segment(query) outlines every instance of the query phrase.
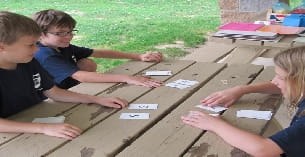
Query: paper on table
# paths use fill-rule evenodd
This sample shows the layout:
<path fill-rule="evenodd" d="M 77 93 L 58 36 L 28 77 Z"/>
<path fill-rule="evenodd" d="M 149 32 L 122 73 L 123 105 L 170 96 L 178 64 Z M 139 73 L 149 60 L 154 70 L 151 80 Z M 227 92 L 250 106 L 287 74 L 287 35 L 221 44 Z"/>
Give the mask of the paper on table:
<path fill-rule="evenodd" d="M 274 66 L 273 58 L 258 57 L 256 59 L 251 62 L 251 64 L 259 65 L 270 66 Z"/>
<path fill-rule="evenodd" d="M 200 82 L 196 81 L 194 81 L 188 80 L 178 79 L 180 80 L 177 80 L 173 82 L 165 84 L 165 86 L 177 88 L 182 89 L 190 87 Z"/>
<path fill-rule="evenodd" d="M 189 85 L 186 85 L 174 83 L 172 82 L 173 83 L 169 83 L 165 84 L 165 86 L 170 87 L 182 89 L 190 87 Z"/>
<path fill-rule="evenodd" d="M 129 109 L 155 109 L 153 110 L 157 109 L 158 105 L 159 104 L 130 104 L 128 108 Z"/>
<path fill-rule="evenodd" d="M 63 123 L 65 119 L 65 117 L 63 116 L 59 116 L 57 117 L 50 117 L 40 118 L 36 118 L 31 122 L 34 123 L 48 123 L 52 124 L 59 123 Z"/>
<path fill-rule="evenodd" d="M 305 27 L 294 27 L 290 26 L 274 25 L 267 25 L 263 27 L 257 30 L 257 31 L 264 32 L 271 32 L 281 34 L 297 34 L 304 31 L 305 29 Z"/>
<path fill-rule="evenodd" d="M 220 30 L 232 30 L 247 31 L 254 31 L 264 26 L 263 24 L 246 23 L 235 22 L 231 22 L 229 23 L 219 27 Z"/>
<path fill-rule="evenodd" d="M 147 71 L 145 74 L 145 75 L 150 76 L 168 76 L 172 75 L 171 71 Z"/>
<path fill-rule="evenodd" d="M 149 119 L 149 113 L 121 113 L 120 118 L 121 119 Z"/>
<path fill-rule="evenodd" d="M 215 112 L 220 112 L 228 109 L 229 108 L 219 106 L 209 107 L 210 106 L 197 105 L 196 107 L 207 110 Z"/>
<path fill-rule="evenodd" d="M 195 81 L 187 80 L 180 79 L 173 82 L 174 83 L 185 85 L 191 86 L 197 84 L 198 82 L 199 81 Z"/>
<path fill-rule="evenodd" d="M 193 117 L 195 117 L 199 115 L 195 113 L 190 113 L 186 116 Z M 219 116 L 219 114 L 208 114 L 215 117 Z"/>
<path fill-rule="evenodd" d="M 249 118 L 262 119 L 266 120 L 270 120 L 272 116 L 272 112 L 270 111 L 264 111 L 248 110 L 241 110 L 237 111 L 237 117 Z"/>

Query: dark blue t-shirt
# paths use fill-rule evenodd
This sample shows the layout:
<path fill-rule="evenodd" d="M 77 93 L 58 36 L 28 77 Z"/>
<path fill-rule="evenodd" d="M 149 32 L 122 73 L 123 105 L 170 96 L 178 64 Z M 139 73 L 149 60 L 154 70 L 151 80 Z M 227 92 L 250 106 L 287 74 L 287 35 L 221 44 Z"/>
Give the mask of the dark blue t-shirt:
<path fill-rule="evenodd" d="M 31 62 L 27 63 L 18 64 L 16 70 L 10 70 L 0 69 L 0 117 L 4 118 L 16 113 L 25 109 L 41 102 L 46 98 L 43 94 L 43 91 L 50 89 L 55 85 L 53 81 L 49 75 L 40 65 L 34 58 Z"/>
<path fill-rule="evenodd" d="M 283 150 L 285 154 L 282 154 L 282 156 L 295 157 L 304 157 L 305 155 L 305 99 L 303 99 L 299 105 L 296 113 L 291 122 L 289 127 L 271 136 L 270 139 L 277 143 L 279 147 Z"/>
<path fill-rule="evenodd" d="M 65 89 L 67 89 L 80 83 L 76 80 L 71 77 L 73 73 L 77 72 L 79 70 L 77 66 L 77 61 L 84 58 L 89 57 L 93 52 L 93 50 L 88 48 L 80 47 L 71 44 L 67 47 L 63 48 L 59 48 L 60 52 L 58 52 L 54 49 L 43 45 L 41 43 L 37 43 L 37 45 L 40 49 L 36 52 L 35 57 L 44 68 L 53 78 L 58 87 Z"/>

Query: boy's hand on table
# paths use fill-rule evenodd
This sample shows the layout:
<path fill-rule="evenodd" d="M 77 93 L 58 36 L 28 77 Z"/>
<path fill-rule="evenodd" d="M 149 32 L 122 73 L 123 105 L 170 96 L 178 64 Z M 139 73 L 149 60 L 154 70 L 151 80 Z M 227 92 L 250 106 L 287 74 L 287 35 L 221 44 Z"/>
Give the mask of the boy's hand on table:
<path fill-rule="evenodd" d="M 163 57 L 161 53 L 157 52 L 148 52 L 144 54 L 140 54 L 140 59 L 141 61 L 150 62 L 158 62 L 162 61 Z"/>
<path fill-rule="evenodd" d="M 147 87 L 153 88 L 161 86 L 163 82 L 158 80 L 151 79 L 150 77 L 144 76 L 130 76 L 126 81 L 126 83 L 130 84 L 139 85 Z"/>
<path fill-rule="evenodd" d="M 128 105 L 128 101 L 124 99 L 116 98 L 112 98 L 98 97 L 98 99 L 96 103 L 97 103 L 101 105 L 113 108 L 123 108 L 127 106 Z"/>
<path fill-rule="evenodd" d="M 71 139 L 75 138 L 81 134 L 82 130 L 79 128 L 73 125 L 65 123 L 61 124 L 40 124 L 42 125 L 42 129 L 41 133 L 45 134 L 45 135 L 58 137 L 71 140 Z"/>

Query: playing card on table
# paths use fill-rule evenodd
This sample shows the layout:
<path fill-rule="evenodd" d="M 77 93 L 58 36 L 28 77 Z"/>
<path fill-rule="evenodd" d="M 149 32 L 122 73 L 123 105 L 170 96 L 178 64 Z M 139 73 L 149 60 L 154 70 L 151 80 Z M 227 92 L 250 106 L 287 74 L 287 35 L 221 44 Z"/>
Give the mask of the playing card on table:
<path fill-rule="evenodd" d="M 248 110 L 241 110 L 237 111 L 237 117 L 249 118 L 262 119 L 266 120 L 270 120 L 272 116 L 272 112 L 270 111 L 264 111 Z"/>
<path fill-rule="evenodd" d="M 190 87 L 189 85 L 186 85 L 174 83 L 168 83 L 164 85 L 166 86 L 176 88 L 182 89 Z"/>
<path fill-rule="evenodd" d="M 197 84 L 198 82 L 199 81 L 195 81 L 187 80 L 180 79 L 173 82 L 175 83 L 185 85 L 191 86 Z"/>
<path fill-rule="evenodd" d="M 57 117 L 50 117 L 40 118 L 36 118 L 31 122 L 34 123 L 48 123 L 52 124 L 59 123 L 63 123 L 65 119 L 65 117 L 63 116 L 59 116 Z"/>
<path fill-rule="evenodd" d="M 210 106 L 197 105 L 196 107 L 207 110 L 215 112 L 220 112 L 225 110 L 229 108 L 219 106 L 209 107 Z"/>
<path fill-rule="evenodd" d="M 149 113 L 121 113 L 120 118 L 121 119 L 149 119 Z"/>
<path fill-rule="evenodd" d="M 130 104 L 128 108 L 129 109 L 141 109 L 139 110 L 144 109 L 153 109 L 153 110 L 157 109 L 158 105 L 159 104 Z"/>
<path fill-rule="evenodd" d="M 145 75 L 150 76 L 168 76 L 172 75 L 171 71 L 147 71 L 145 74 Z"/>

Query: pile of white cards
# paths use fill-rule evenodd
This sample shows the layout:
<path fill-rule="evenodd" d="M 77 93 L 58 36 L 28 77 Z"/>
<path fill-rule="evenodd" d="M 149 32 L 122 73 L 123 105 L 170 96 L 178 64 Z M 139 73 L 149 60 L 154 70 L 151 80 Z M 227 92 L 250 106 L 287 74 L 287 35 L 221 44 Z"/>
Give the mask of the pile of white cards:
<path fill-rule="evenodd" d="M 244 118 L 253 118 L 257 119 L 270 120 L 272 116 L 272 112 L 270 111 L 265 111 L 249 110 L 239 110 L 236 115 L 237 117 Z M 196 105 L 196 107 L 206 110 L 210 111 L 217 112 L 217 113 L 228 109 L 229 108 L 219 106 L 215 106 L 211 107 L 200 105 Z"/>
<path fill-rule="evenodd" d="M 165 86 L 176 88 L 183 89 L 187 88 L 199 83 L 198 81 L 193 81 L 180 79 L 175 81 L 174 81 L 170 83 L 165 84 Z"/>
<path fill-rule="evenodd" d="M 264 111 L 248 110 L 238 110 L 236 116 L 237 114 L 237 117 L 249 118 L 262 119 L 266 120 L 270 120 L 272 116 L 272 112 L 270 111 Z"/>
<path fill-rule="evenodd" d="M 218 106 L 208 107 L 210 106 L 197 105 L 196 107 L 210 111 L 217 112 L 217 113 L 228 109 L 229 108 Z"/>
<path fill-rule="evenodd" d="M 121 113 L 120 118 L 121 119 L 149 119 L 149 113 Z M 130 104 L 130 107 L 129 105 L 128 109 L 133 110 L 156 110 L 158 106 L 158 104 Z"/>

